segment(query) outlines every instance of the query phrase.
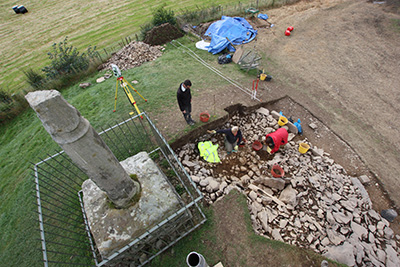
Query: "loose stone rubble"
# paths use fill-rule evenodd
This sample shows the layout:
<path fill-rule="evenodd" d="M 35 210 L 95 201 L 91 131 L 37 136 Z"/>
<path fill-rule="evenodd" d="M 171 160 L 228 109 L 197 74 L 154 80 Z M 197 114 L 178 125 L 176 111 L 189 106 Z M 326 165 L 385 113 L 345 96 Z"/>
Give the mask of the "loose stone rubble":
<path fill-rule="evenodd" d="M 272 156 L 261 150 L 257 152 L 251 149 L 251 144 L 266 134 L 278 128 L 277 120 L 263 108 L 263 113 L 257 112 L 241 117 L 235 114 L 223 128 L 228 128 L 232 125 L 239 126 L 247 140 L 247 145 L 239 149 L 238 153 L 227 155 L 224 149 L 223 136 L 207 134 L 177 150 L 178 156 L 185 168 L 204 195 L 207 202 L 211 204 L 235 188 L 246 194 L 254 230 L 257 234 L 297 246 L 311 249 L 327 257 L 350 266 L 400 266 L 400 261 L 398 257 L 400 236 L 395 236 L 389 222 L 373 209 L 367 192 L 358 178 L 347 175 L 346 170 L 332 159 L 329 154 L 314 146 L 305 137 L 294 142 L 295 134 L 289 132 L 289 143 Z M 201 159 L 196 150 L 197 142 L 208 140 L 219 145 L 218 150 L 222 163 L 209 163 Z M 270 171 L 273 164 L 278 164 L 285 172 L 284 178 L 273 178 Z M 308 143 L 312 149 L 302 155 L 297 149 L 300 142 Z M 361 180 L 368 181 L 364 175 Z"/>
<path fill-rule="evenodd" d="M 143 42 L 139 42 L 133 41 L 127 45 L 117 52 L 112 54 L 111 58 L 105 63 L 99 66 L 99 70 L 103 70 L 106 69 L 111 70 L 111 64 L 116 64 L 120 70 L 126 70 L 135 67 L 139 66 L 145 62 L 151 61 L 156 59 L 162 55 L 162 51 L 164 50 L 164 46 L 152 46 Z"/>

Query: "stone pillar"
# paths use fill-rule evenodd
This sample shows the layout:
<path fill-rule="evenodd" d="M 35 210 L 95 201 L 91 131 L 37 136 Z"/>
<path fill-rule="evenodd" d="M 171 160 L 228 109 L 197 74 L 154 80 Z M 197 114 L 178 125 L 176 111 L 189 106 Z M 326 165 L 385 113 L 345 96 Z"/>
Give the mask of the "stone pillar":
<path fill-rule="evenodd" d="M 28 93 L 25 97 L 42 122 L 45 129 L 60 146 L 71 159 L 74 163 L 78 165 L 98 187 L 106 193 L 109 198 L 119 209 L 128 206 L 132 197 L 136 195 L 140 187 L 139 183 L 131 179 L 131 178 L 108 147 L 86 119 L 82 117 L 78 110 L 67 102 L 57 90 L 46 90 Z"/>

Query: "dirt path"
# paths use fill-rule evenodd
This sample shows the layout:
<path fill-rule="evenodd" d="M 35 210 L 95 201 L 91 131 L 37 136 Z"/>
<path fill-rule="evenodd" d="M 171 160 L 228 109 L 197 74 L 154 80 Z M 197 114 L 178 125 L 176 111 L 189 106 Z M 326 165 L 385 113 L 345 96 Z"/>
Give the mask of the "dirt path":
<path fill-rule="evenodd" d="M 301 118 L 306 135 L 312 144 L 322 148 L 352 176 L 369 175 L 372 181 L 367 187 L 374 209 L 379 212 L 384 209 L 395 208 L 399 213 L 400 201 L 400 183 L 398 182 L 400 170 L 400 121 L 396 119 L 400 109 L 400 2 L 392 0 L 382 4 L 374 4 L 370 1 L 336 0 L 307 0 L 293 5 L 260 12 L 269 14 L 269 22 L 274 23 L 275 27 L 259 29 L 257 41 L 247 45 L 250 49 L 255 45 L 263 59 L 263 66 L 267 72 L 273 76 L 272 82 L 260 83 L 260 98 L 267 102 L 280 98 L 286 95 L 291 97 L 267 105 L 270 110 L 277 110 L 295 118 Z M 196 118 L 201 111 L 208 110 L 218 116 L 226 115 L 224 108 L 237 103 L 247 106 L 258 104 L 248 96 L 231 86 L 218 90 L 218 94 L 211 93 L 214 88 L 199 88 L 193 87 L 197 94 L 193 99 L 193 113 Z M 246 243 L 245 233 L 236 235 L 232 239 L 231 232 L 240 233 L 243 226 L 243 215 L 232 201 L 226 199 L 214 205 L 218 231 L 217 240 L 227 240 L 239 248 Z M 176 120 L 176 116 L 180 116 L 177 108 L 155 116 L 157 125 L 167 139 L 182 135 L 182 130 L 190 130 L 183 120 Z M 247 266 L 259 266 L 258 258 L 273 254 L 245 250 Z M 223 246 L 216 250 L 222 251 L 222 261 L 227 263 L 238 253 Z M 396 235 L 400 234 L 400 220 L 398 216 L 391 225 Z M 288 25 L 295 28 L 290 37 L 283 35 Z M 318 125 L 318 130 L 314 131 L 308 126 L 312 121 Z M 269 259 L 271 267 L 277 262 L 283 263 L 278 259 Z M 240 83 L 251 84 L 252 78 Z M 209 109 L 216 103 L 215 113 Z M 320 265 L 318 260 L 310 265 Z M 294 105 L 290 98 L 297 101 Z M 303 266 L 310 266 L 309 261 Z M 190 134 L 195 135 L 197 130 Z"/>
<path fill-rule="evenodd" d="M 400 74 L 400 27 L 399 22 L 400 16 L 399 3 L 395 1 L 386 1 L 394 5 L 373 4 L 369 1 L 329 0 L 317 0 L 313 1 L 302 1 L 297 4 L 260 12 L 269 14 L 269 22 L 274 23 L 275 27 L 258 29 L 257 41 L 246 45 L 251 48 L 255 45 L 263 58 L 263 67 L 274 77 L 272 82 L 260 84 L 260 93 L 264 102 L 288 95 L 309 110 L 341 137 L 356 151 L 389 193 L 396 205 L 400 207 L 400 197 L 397 193 L 400 189 L 400 185 L 397 181 L 400 167 L 400 122 L 397 118 L 400 110 Z M 208 109 L 213 102 L 217 102 L 216 115 L 223 115 L 225 107 L 237 103 L 252 105 L 257 103 L 235 88 L 227 86 L 219 92 L 216 98 L 209 91 L 214 89 L 199 90 L 193 101 L 194 108 L 193 115 Z M 186 126 L 183 120 L 177 122 L 173 119 L 167 119 L 172 115 L 165 113 L 157 117 L 160 128 L 171 138 Z M 294 27 L 291 37 L 285 36 L 284 31 L 290 25 Z M 288 108 L 283 106 L 281 110 L 286 113 L 291 112 Z M 241 83 L 251 84 L 251 80 Z"/>
<path fill-rule="evenodd" d="M 400 88 L 400 45 L 399 14 L 385 12 L 387 7 L 365 1 L 338 1 L 305 1 L 295 5 L 267 11 L 271 22 L 275 24 L 274 29 L 260 29 L 256 47 L 265 53 L 263 57 L 267 60 L 266 69 L 271 72 L 281 86 L 279 91 L 271 92 L 271 98 L 287 94 L 307 108 L 334 131 L 350 144 L 376 175 L 396 205 L 400 205 L 398 174 L 400 173 L 400 121 L 396 118 L 400 110 L 400 96 L 398 92 Z M 284 36 L 283 31 L 291 24 L 295 29 L 290 37 Z"/>

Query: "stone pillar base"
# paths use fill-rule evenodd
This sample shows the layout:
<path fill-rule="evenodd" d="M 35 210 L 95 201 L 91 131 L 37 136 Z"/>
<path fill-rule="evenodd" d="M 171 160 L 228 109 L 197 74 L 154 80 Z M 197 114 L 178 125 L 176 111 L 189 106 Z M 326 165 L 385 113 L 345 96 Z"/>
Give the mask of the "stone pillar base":
<path fill-rule="evenodd" d="M 84 208 L 86 213 L 91 232 L 97 247 L 102 257 L 106 258 L 122 248 L 150 229 L 181 208 L 179 200 L 173 189 L 167 181 L 165 176 L 159 169 L 155 163 L 151 160 L 146 152 L 142 152 L 121 162 L 121 164 L 128 174 L 135 174 L 141 185 L 140 199 L 135 204 L 123 209 L 116 209 L 107 198 L 106 194 L 97 187 L 90 179 L 85 181 L 82 186 Z"/>

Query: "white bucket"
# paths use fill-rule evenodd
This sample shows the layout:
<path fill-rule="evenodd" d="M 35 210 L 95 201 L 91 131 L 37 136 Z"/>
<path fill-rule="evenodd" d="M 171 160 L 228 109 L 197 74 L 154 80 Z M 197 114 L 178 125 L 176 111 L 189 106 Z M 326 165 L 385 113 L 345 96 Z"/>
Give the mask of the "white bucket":
<path fill-rule="evenodd" d="M 187 257 L 186 260 L 188 266 L 191 267 L 209 267 L 209 266 L 206 262 L 203 256 L 200 254 L 196 252 L 190 252 Z"/>

